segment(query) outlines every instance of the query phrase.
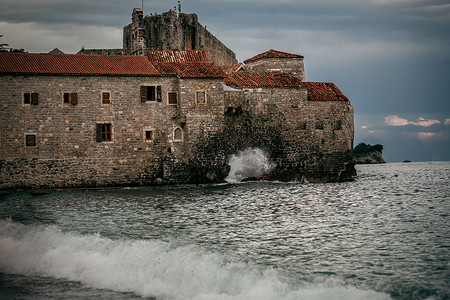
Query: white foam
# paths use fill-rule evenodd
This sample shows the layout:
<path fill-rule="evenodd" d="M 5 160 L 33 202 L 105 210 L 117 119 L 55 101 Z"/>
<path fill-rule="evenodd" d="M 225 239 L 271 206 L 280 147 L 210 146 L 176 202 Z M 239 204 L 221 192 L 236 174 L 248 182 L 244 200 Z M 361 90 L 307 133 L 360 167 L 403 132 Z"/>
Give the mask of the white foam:
<path fill-rule="evenodd" d="M 258 268 L 247 264 L 227 262 L 222 255 L 205 251 L 195 246 L 184 246 L 176 243 L 156 240 L 112 240 L 98 235 L 82 235 L 75 233 L 65 233 L 53 226 L 42 226 L 24 225 L 8 220 L 0 220 L 0 271 L 7 273 L 47 276 L 80 282 L 92 287 L 123 292 L 132 292 L 138 295 L 158 297 L 165 299 L 278 299 L 391 299 L 388 295 L 370 290 L 363 290 L 334 281 L 327 281 L 320 283 L 305 283 L 294 285 L 285 282 L 276 270 L 268 268 Z"/>
<path fill-rule="evenodd" d="M 246 178 L 250 178 L 252 177 L 256 178 L 261 177 L 270 173 L 275 167 L 275 163 L 271 162 L 270 158 L 267 152 L 261 149 L 257 148 L 247 148 L 246 150 L 240 151 L 236 154 L 231 155 L 228 161 L 230 168 L 230 172 L 225 180 L 231 183 L 238 182 Z"/>

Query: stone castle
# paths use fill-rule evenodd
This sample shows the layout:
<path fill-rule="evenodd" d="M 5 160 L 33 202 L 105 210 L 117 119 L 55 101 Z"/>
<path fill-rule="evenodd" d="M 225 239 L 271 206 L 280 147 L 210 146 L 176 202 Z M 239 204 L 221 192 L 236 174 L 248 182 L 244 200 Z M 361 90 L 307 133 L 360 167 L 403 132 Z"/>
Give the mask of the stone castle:
<path fill-rule="evenodd" d="M 230 155 L 248 148 L 261 148 L 269 155 L 276 166 L 268 177 L 274 180 L 332 181 L 350 179 L 354 172 L 352 161 L 353 133 L 353 108 L 344 94 L 332 83 L 306 82 L 302 55 L 270 50 L 238 64 L 234 53 L 198 23 L 197 15 L 172 12 L 144 17 L 141 9 L 134 9 L 132 16 L 132 23 L 124 28 L 123 49 L 83 49 L 77 54 L 52 54 L 0 53 L 0 189 L 80 187 L 222 182 L 230 171 L 227 162 Z"/>

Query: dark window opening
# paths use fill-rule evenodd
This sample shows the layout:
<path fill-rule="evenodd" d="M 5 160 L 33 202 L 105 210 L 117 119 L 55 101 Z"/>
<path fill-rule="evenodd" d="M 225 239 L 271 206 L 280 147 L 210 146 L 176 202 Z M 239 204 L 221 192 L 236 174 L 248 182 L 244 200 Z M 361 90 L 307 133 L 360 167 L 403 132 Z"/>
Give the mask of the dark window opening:
<path fill-rule="evenodd" d="M 150 87 L 146 87 L 146 93 L 147 97 L 146 100 L 149 101 L 155 101 L 156 99 L 155 95 L 155 91 L 156 91 L 154 86 L 148 86 Z"/>
<path fill-rule="evenodd" d="M 156 101 L 161 102 L 161 86 L 141 86 L 141 100 L 142 102 L 151 101 Z"/>
<path fill-rule="evenodd" d="M 64 93 L 63 96 L 63 101 L 65 104 L 69 104 L 76 105 L 78 101 L 78 97 L 77 93 Z"/>
<path fill-rule="evenodd" d="M 26 142 L 26 146 L 36 146 L 36 135 L 26 135 L 25 138 Z"/>
<path fill-rule="evenodd" d="M 337 120 L 336 122 L 335 120 L 334 126 L 334 130 L 341 130 L 342 128 L 342 122 L 341 120 Z"/>
<path fill-rule="evenodd" d="M 105 104 L 110 104 L 111 102 L 111 96 L 109 92 L 103 92 L 102 95 L 102 103 Z"/>
<path fill-rule="evenodd" d="M 197 90 L 196 95 L 197 104 L 205 104 L 206 102 L 206 96 L 204 91 L 198 91 Z"/>
<path fill-rule="evenodd" d="M 321 130 L 323 130 L 323 122 L 319 121 L 321 122 L 317 122 L 316 125 L 316 129 Z"/>
<path fill-rule="evenodd" d="M 25 93 L 24 96 L 24 104 L 31 104 L 31 94 L 29 93 Z"/>
<path fill-rule="evenodd" d="M 38 93 L 24 93 L 24 104 L 27 104 L 38 105 Z"/>
<path fill-rule="evenodd" d="M 97 142 L 110 141 L 112 140 L 112 126 L 110 123 L 106 123 L 104 124 L 97 124 L 96 133 L 96 138 Z"/>
<path fill-rule="evenodd" d="M 169 92 L 168 95 L 168 104 L 170 104 L 174 105 L 178 103 L 177 94 L 176 92 Z"/>
<path fill-rule="evenodd" d="M 298 129 L 301 130 L 305 130 L 307 129 L 307 125 L 306 121 L 304 122 L 300 122 L 298 125 Z"/>
<path fill-rule="evenodd" d="M 153 131 L 148 130 L 146 131 L 145 132 L 145 140 L 148 141 L 153 141 L 154 139 L 154 135 Z"/>

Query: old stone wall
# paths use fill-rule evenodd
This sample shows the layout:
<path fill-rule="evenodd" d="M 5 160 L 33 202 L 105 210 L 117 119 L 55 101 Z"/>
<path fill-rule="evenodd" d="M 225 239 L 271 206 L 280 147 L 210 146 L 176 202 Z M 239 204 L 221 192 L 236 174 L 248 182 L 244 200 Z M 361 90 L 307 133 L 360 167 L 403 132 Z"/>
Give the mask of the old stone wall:
<path fill-rule="evenodd" d="M 350 103 L 341 101 L 323 101 L 317 102 L 307 101 L 306 89 L 301 88 L 295 89 L 275 88 L 273 89 L 250 89 L 240 92 L 225 92 L 225 105 L 227 109 L 225 121 L 226 129 L 225 140 L 237 150 L 242 150 L 248 147 L 259 147 L 267 151 L 277 166 L 271 175 L 271 179 L 288 180 L 329 181 L 347 179 L 351 176 L 353 169 L 351 164 L 353 133 L 353 110 Z"/>
<path fill-rule="evenodd" d="M 304 180 L 315 181 L 348 179 L 352 172 L 353 110 L 348 101 L 308 101 L 306 88 L 263 88 L 224 92 L 221 79 L 185 79 L 173 77 L 59 76 L 31 76 L 1 75 L 0 81 L 0 189 L 13 188 L 65 187 L 219 182 L 228 174 L 227 160 L 230 155 L 250 147 L 265 149 L 277 166 L 269 178 L 281 180 Z M 141 86 L 160 87 L 161 98 L 153 101 L 141 101 Z M 111 141 L 97 141 L 97 124 L 111 124 Z M 75 103 L 64 103 L 64 93 L 77 93 Z M 24 103 L 24 95 L 37 93 L 37 103 Z M 110 103 L 103 103 L 102 93 L 110 93 Z M 176 94 L 177 101 L 173 104 L 169 102 L 169 93 Z M 27 145 L 27 139 L 30 135 L 35 137 L 35 145 Z"/>
<path fill-rule="evenodd" d="M 203 26 L 198 22 L 198 18 L 196 14 L 178 14 L 173 11 L 160 14 L 143 17 L 142 24 L 144 32 L 145 45 L 147 50 L 184 50 L 205 49 L 206 55 L 210 61 L 219 66 L 229 65 L 237 63 L 236 57 L 235 53 L 228 48 L 218 39 L 214 36 Z M 133 35 L 137 28 L 133 28 L 133 24 L 129 24 L 123 28 L 123 48 L 133 50 L 135 43 L 135 38 L 138 34 Z"/>
<path fill-rule="evenodd" d="M 223 95 L 221 79 L 186 80 L 164 77 L 67 76 L 27 76 L 1 75 L 0 80 L 0 151 L 0 188 L 94 186 L 162 183 L 177 180 L 184 182 L 192 181 L 189 172 L 191 158 L 201 157 L 201 153 L 195 153 L 199 137 L 211 135 L 223 125 L 223 103 Z M 161 100 L 141 102 L 140 86 L 161 86 Z M 97 124 L 111 124 L 112 137 L 110 141 L 97 142 Z M 38 93 L 38 104 L 24 104 L 25 93 Z M 204 90 L 207 100 L 205 104 L 196 104 L 195 90 Z M 76 104 L 64 103 L 64 93 L 77 93 Z M 168 92 L 177 93 L 178 103 L 172 106 L 168 103 Z M 35 146 L 26 146 L 26 135 L 35 137 Z M 110 93 L 110 104 L 104 104 L 101 97 L 104 92 Z M 207 156 L 202 160 L 203 165 L 216 164 L 216 158 L 211 162 Z M 181 131 L 181 139 L 174 139 L 174 133 L 178 127 Z M 152 131 L 152 140 L 146 139 L 146 131 Z"/>
<path fill-rule="evenodd" d="M 298 78 L 303 81 L 305 80 L 305 75 L 303 58 L 266 58 L 258 60 L 249 62 L 245 64 L 245 71 L 250 72 L 283 72 L 290 73 Z"/>

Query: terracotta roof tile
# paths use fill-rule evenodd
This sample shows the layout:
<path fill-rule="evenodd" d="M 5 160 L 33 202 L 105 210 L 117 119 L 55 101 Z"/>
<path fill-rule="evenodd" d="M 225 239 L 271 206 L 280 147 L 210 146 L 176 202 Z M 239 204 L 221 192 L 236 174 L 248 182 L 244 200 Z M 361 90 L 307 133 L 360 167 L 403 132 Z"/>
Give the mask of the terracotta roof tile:
<path fill-rule="evenodd" d="M 190 62 L 209 62 L 206 56 L 204 48 L 200 50 L 173 50 L 151 51 L 147 51 L 147 55 L 149 59 L 152 63 L 172 63 L 179 62 L 185 63 Z"/>
<path fill-rule="evenodd" d="M 56 55 L 50 54 L 9 53 L 0 53 L 0 73 L 44 74 L 77 75 L 137 75 L 156 76 L 160 74 L 151 64 L 146 57 L 138 56 L 81 55 L 67 54 L 60 54 Z"/>
<path fill-rule="evenodd" d="M 181 78 L 222 78 L 226 77 L 225 73 L 218 67 L 208 61 L 204 50 L 176 50 L 172 51 L 168 50 L 162 51 L 148 51 L 147 54 L 150 61 L 160 73 L 161 75 L 170 76 L 177 76 Z"/>
<path fill-rule="evenodd" d="M 307 88 L 308 94 L 308 101 L 349 101 L 347 97 L 342 93 L 334 83 L 310 82 L 301 82 L 301 86 Z"/>
<path fill-rule="evenodd" d="M 223 78 L 227 75 L 220 69 L 216 66 L 211 63 L 153 63 L 155 67 L 160 73 L 161 75 L 170 76 L 177 76 L 181 78 Z"/>
<path fill-rule="evenodd" d="M 233 73 L 237 72 L 243 68 L 243 64 L 242 63 L 232 64 L 234 65 L 225 66 L 221 67 L 221 68 L 224 72 L 228 74 L 229 73 Z"/>
<path fill-rule="evenodd" d="M 288 73 L 260 73 L 246 72 L 237 73 L 229 74 L 227 78 L 224 79 L 224 84 L 231 87 L 249 87 L 253 88 L 266 87 L 299 87 L 301 82 L 298 78 Z"/>
<path fill-rule="evenodd" d="M 299 58 L 303 59 L 304 57 L 301 55 L 278 51 L 276 50 L 270 49 L 270 50 L 263 53 L 257 55 L 251 58 L 244 61 L 244 63 L 248 63 L 262 59 L 267 58 Z"/>

